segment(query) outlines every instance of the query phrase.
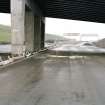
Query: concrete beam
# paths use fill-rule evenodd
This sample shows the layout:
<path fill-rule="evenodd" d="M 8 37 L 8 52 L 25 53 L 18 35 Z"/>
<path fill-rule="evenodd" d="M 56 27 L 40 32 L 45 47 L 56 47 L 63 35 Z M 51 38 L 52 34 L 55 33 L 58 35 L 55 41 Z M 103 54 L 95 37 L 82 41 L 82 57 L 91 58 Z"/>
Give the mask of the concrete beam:
<path fill-rule="evenodd" d="M 31 9 L 31 11 L 35 14 L 33 15 L 39 16 L 43 16 L 43 13 L 40 8 L 35 2 L 35 0 L 26 0 L 26 3 L 27 7 Z"/>

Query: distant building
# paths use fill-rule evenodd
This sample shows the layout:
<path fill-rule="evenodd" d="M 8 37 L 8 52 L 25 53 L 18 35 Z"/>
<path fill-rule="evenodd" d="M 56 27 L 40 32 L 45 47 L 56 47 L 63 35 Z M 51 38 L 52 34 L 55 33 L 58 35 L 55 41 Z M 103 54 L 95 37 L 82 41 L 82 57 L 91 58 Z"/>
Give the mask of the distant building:
<path fill-rule="evenodd" d="M 99 36 L 98 38 L 98 34 L 89 34 L 83 33 L 85 34 L 75 33 L 64 33 L 63 35 L 67 38 L 71 39 L 75 39 L 77 41 L 93 41 L 98 40 Z"/>
<path fill-rule="evenodd" d="M 81 36 L 80 40 L 83 41 L 93 41 L 98 40 L 99 36 L 98 34 L 81 34 Z"/>
<path fill-rule="evenodd" d="M 63 35 L 67 38 L 78 41 L 80 40 L 80 33 L 64 33 Z"/>
<path fill-rule="evenodd" d="M 62 35 L 67 36 L 80 36 L 80 33 L 65 33 Z"/>

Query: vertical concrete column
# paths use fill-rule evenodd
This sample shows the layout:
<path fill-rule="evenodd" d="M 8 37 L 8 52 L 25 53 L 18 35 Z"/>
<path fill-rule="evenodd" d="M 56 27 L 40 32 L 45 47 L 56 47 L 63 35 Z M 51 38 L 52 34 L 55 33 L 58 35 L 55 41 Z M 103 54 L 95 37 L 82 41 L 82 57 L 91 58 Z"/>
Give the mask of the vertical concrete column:
<path fill-rule="evenodd" d="M 45 48 L 44 47 L 45 39 L 45 17 L 42 17 L 41 20 L 41 49 Z"/>
<path fill-rule="evenodd" d="M 32 11 L 28 10 L 26 10 L 25 15 L 25 40 L 26 38 L 25 43 L 26 47 L 26 51 L 31 52 L 35 51 L 34 50 L 34 29 L 35 31 L 34 24 L 34 13 L 33 15 Z"/>
<path fill-rule="evenodd" d="M 11 0 L 11 22 L 12 26 L 11 24 L 12 28 L 12 37 L 11 41 L 12 47 L 12 53 L 15 54 L 22 54 L 25 50 L 25 32 L 24 34 L 25 30 L 24 32 L 25 28 L 25 23 L 24 18 L 25 20 L 24 16 L 25 18 L 25 0 Z"/>
<path fill-rule="evenodd" d="M 41 24 L 40 17 L 36 16 L 34 18 L 34 41 L 35 39 L 34 43 L 34 47 L 35 51 L 41 50 L 40 49 L 40 40 L 41 42 L 40 38 L 41 40 L 41 33 L 40 35 L 41 31 L 41 26 L 40 22 Z"/>
<path fill-rule="evenodd" d="M 25 50 L 25 35 L 24 30 L 25 28 L 24 24 L 25 20 L 24 22 L 25 10 L 25 0 L 11 0 L 11 17 L 12 31 L 12 37 L 11 41 L 12 45 L 12 53 L 15 54 L 22 54 Z"/>
<path fill-rule="evenodd" d="M 12 30 L 12 37 L 11 41 L 12 47 L 12 54 L 16 54 L 20 55 L 27 51 L 30 52 L 39 51 L 39 50 L 44 48 L 44 29 L 45 31 L 44 23 L 45 19 L 43 17 L 39 16 L 34 16 L 34 12 L 33 14 L 32 11 L 27 7 L 25 5 L 26 0 L 11 0 L 11 14 Z"/>
<path fill-rule="evenodd" d="M 45 29 L 45 23 L 44 25 L 45 20 L 44 17 L 35 16 L 34 20 L 35 18 L 34 25 L 35 23 L 34 27 L 35 26 L 34 30 L 35 29 L 34 33 L 35 31 L 34 35 L 36 36 L 34 37 L 35 39 L 34 43 L 35 41 L 34 46 L 35 51 L 37 51 L 44 48 L 44 43 Z"/>

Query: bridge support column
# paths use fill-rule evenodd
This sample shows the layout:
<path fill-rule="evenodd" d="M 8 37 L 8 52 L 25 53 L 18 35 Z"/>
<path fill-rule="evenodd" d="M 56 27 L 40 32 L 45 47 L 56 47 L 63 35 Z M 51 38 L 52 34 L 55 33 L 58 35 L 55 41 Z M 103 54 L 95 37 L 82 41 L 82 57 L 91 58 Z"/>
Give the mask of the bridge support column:
<path fill-rule="evenodd" d="M 26 48 L 25 51 L 28 52 L 26 51 L 33 52 L 34 50 L 34 40 L 35 42 L 34 37 L 34 16 L 32 12 L 33 11 L 26 11 L 25 14 L 25 44 Z"/>
<path fill-rule="evenodd" d="M 44 33 L 45 35 L 44 29 L 45 31 L 45 18 L 41 17 L 35 16 L 34 20 L 35 18 L 34 27 L 35 25 L 34 29 L 35 29 L 34 33 L 35 31 L 34 35 L 35 35 L 34 39 L 35 39 L 34 43 L 34 47 L 35 51 L 37 51 L 44 48 L 44 35 L 45 37 Z"/>
<path fill-rule="evenodd" d="M 11 45 L 12 43 L 12 53 L 15 54 L 22 54 L 25 50 L 25 30 L 24 32 L 25 28 L 25 25 L 24 27 L 25 21 L 24 23 L 25 11 L 25 0 L 11 0 L 11 20 L 12 34 Z"/>
<path fill-rule="evenodd" d="M 32 12 L 31 10 L 27 9 L 25 4 L 25 0 L 11 0 L 11 16 L 12 20 L 11 18 L 12 26 L 12 41 L 11 39 L 12 47 L 12 54 L 16 54 L 20 55 L 27 51 L 30 52 L 38 51 L 39 50 L 44 48 L 44 31 L 45 29 L 44 24 L 45 26 L 44 21 L 45 21 L 44 17 L 39 16 L 35 16 Z"/>

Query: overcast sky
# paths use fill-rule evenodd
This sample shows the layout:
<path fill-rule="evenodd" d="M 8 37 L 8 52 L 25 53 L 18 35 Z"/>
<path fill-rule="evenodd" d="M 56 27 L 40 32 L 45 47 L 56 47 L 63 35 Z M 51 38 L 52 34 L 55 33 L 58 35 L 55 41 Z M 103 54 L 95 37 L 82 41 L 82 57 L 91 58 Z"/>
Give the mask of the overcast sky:
<path fill-rule="evenodd" d="M 46 21 L 46 32 L 51 33 L 49 32 L 54 33 L 66 33 L 64 32 L 70 33 L 68 32 L 75 33 L 86 33 L 101 34 L 105 34 L 105 24 L 100 23 L 86 22 L 82 21 L 68 20 L 61 19 L 47 18 Z"/>
<path fill-rule="evenodd" d="M 69 33 L 89 33 L 98 34 L 103 37 L 105 37 L 105 24 L 99 23 L 86 22 L 82 21 L 66 20 L 62 19 L 48 18 L 46 18 L 46 33 L 58 34 Z M 11 25 L 11 18 L 10 14 L 4 14 L 0 13 L 0 24 L 9 25 Z"/>
<path fill-rule="evenodd" d="M 11 25 L 11 21 L 10 16 L 11 18 L 10 14 L 8 14 L 0 13 L 0 24 L 6 25 L 10 26 Z"/>

